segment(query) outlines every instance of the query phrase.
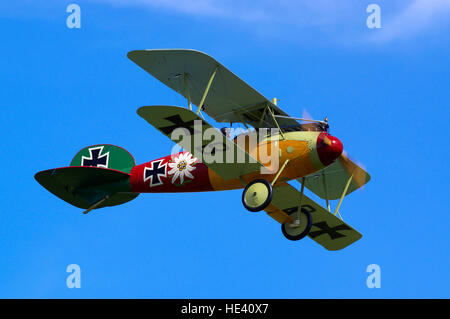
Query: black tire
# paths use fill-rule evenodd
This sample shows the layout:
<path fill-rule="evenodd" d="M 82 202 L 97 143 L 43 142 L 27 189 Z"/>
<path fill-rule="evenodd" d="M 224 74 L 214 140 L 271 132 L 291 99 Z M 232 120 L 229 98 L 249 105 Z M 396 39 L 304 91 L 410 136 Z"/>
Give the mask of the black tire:
<path fill-rule="evenodd" d="M 246 186 L 242 194 L 242 202 L 245 208 L 250 211 L 253 212 L 257 212 L 262 210 L 266 208 L 270 203 L 272 199 L 273 195 L 273 189 L 271 184 L 267 181 L 263 179 L 259 179 L 251 182 Z M 248 204 L 245 199 L 246 197 L 247 192 L 251 186 L 256 185 L 254 184 L 260 183 L 266 187 L 267 191 L 267 197 L 261 204 L 257 206 L 253 206 L 249 205 Z"/>
<path fill-rule="evenodd" d="M 302 208 L 301 212 L 306 218 L 306 223 L 303 231 L 303 228 L 299 234 L 292 235 L 294 234 L 290 234 L 286 228 L 287 227 L 289 227 L 289 224 L 287 223 L 281 225 L 281 229 L 284 236 L 288 239 L 293 241 L 297 241 L 302 239 L 307 236 L 311 229 L 312 225 L 312 219 L 311 215 L 306 209 Z M 291 215 L 297 213 L 295 212 L 292 213 L 288 215 Z"/>

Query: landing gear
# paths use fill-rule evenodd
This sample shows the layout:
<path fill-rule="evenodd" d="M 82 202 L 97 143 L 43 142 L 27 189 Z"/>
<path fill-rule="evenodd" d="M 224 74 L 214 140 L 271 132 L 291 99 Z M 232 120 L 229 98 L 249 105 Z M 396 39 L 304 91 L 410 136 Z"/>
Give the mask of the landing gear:
<path fill-rule="evenodd" d="M 251 182 L 246 186 L 243 192 L 242 197 L 242 201 L 245 208 L 250 211 L 255 212 L 260 211 L 267 207 L 270 203 L 272 199 L 273 193 L 273 189 L 271 184 L 267 181 L 262 179 L 258 179 Z"/>
<path fill-rule="evenodd" d="M 282 232 L 285 237 L 290 240 L 296 241 L 301 239 L 305 237 L 309 232 L 312 226 L 312 218 L 310 214 L 306 209 L 302 208 L 300 212 L 299 211 L 291 213 L 290 215 L 293 219 L 293 223 L 285 223 L 281 225 Z"/>

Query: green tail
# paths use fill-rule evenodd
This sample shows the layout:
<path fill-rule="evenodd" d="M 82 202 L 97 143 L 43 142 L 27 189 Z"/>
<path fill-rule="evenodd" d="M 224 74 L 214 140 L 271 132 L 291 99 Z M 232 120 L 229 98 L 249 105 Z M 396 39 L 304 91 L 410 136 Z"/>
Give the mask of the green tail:
<path fill-rule="evenodd" d="M 112 169 L 127 173 L 129 174 L 131 170 L 135 165 L 135 161 L 129 152 L 122 148 L 117 146 L 106 144 L 101 145 L 95 145 L 86 147 L 79 151 L 71 161 L 70 166 L 93 166 Z"/>
<path fill-rule="evenodd" d="M 130 173 L 135 164 L 134 158 L 125 150 L 119 147 L 112 145 L 95 145 L 84 148 L 76 154 L 71 162 L 70 167 L 57 168 L 39 172 L 35 175 L 35 179 L 50 192 L 67 202 L 75 206 L 89 211 L 92 209 L 122 204 L 135 198 L 140 194 L 131 192 L 130 181 Z"/>

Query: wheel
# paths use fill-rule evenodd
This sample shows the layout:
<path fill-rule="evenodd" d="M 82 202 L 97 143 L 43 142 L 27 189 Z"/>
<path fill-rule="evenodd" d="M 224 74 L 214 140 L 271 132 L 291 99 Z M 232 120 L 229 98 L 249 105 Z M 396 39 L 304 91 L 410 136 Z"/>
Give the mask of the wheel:
<path fill-rule="evenodd" d="M 262 179 L 258 179 L 251 182 L 246 186 L 243 192 L 242 197 L 242 201 L 245 208 L 250 211 L 255 212 L 260 211 L 267 207 L 270 203 L 272 199 L 273 193 L 273 189 L 271 184 L 267 181 Z"/>
<path fill-rule="evenodd" d="M 298 211 L 290 214 L 291 217 L 293 217 L 294 221 L 293 223 L 286 223 L 281 225 L 282 233 L 287 239 L 295 241 L 304 238 L 308 234 L 311 229 L 312 225 L 312 218 L 310 213 L 306 209 L 302 208 L 300 214 Z"/>

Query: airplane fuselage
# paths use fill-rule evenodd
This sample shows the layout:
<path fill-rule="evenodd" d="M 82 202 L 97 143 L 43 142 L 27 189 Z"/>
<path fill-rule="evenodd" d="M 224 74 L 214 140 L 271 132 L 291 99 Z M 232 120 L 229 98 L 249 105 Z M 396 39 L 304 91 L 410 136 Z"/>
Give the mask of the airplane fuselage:
<path fill-rule="evenodd" d="M 277 183 L 285 182 L 311 174 L 322 169 L 330 164 L 342 154 L 342 143 L 336 138 L 324 132 L 299 131 L 301 132 L 288 132 L 281 136 L 272 136 L 262 140 L 254 148 L 250 148 L 246 145 L 239 145 L 257 160 L 261 161 L 260 152 L 262 148 L 270 149 L 275 145 L 277 160 L 277 168 L 271 163 L 263 166 L 271 169 L 270 173 L 255 172 L 240 177 L 226 180 L 186 151 L 173 154 L 133 167 L 130 173 L 130 184 L 132 192 L 145 193 L 195 192 L 228 190 L 244 188 L 246 184 L 255 179 L 264 179 L 270 182 L 273 181 L 281 166 L 288 160 L 286 165 L 278 178 Z M 332 145 L 324 145 L 323 140 L 324 136 L 331 140 Z"/>

